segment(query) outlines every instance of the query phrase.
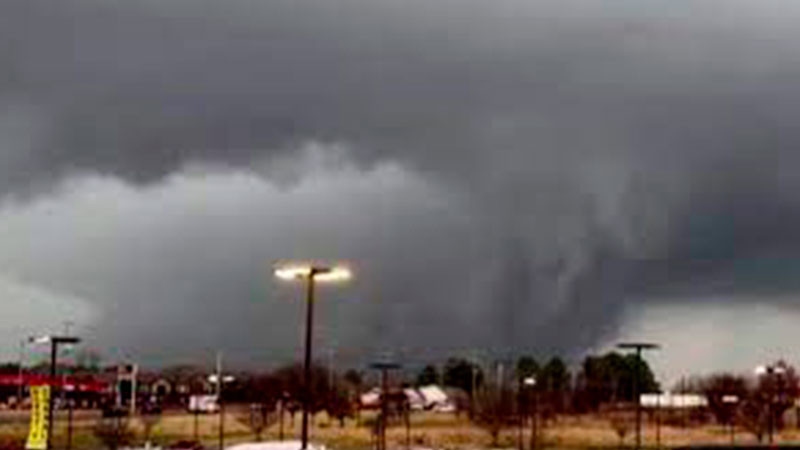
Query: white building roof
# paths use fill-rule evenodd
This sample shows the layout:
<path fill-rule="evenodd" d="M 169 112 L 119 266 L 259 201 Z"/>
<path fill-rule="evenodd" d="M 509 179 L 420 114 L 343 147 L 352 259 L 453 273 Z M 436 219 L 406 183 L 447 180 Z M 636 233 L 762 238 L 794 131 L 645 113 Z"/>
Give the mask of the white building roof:
<path fill-rule="evenodd" d="M 424 400 L 425 405 L 428 406 L 439 404 L 447 403 L 449 399 L 447 395 L 444 390 L 440 387 L 436 385 L 429 385 L 418 388 L 418 390 Z"/>

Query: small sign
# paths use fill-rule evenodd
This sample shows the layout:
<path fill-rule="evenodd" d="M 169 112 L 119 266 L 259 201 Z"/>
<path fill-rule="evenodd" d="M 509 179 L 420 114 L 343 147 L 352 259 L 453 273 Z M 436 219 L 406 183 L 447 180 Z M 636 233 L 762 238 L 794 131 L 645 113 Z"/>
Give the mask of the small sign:
<path fill-rule="evenodd" d="M 26 449 L 31 450 L 46 450 L 48 437 L 48 413 L 50 393 L 50 386 L 44 385 L 38 386 L 31 386 L 30 390 L 32 402 L 31 411 L 30 428 L 28 438 L 26 444 Z"/>

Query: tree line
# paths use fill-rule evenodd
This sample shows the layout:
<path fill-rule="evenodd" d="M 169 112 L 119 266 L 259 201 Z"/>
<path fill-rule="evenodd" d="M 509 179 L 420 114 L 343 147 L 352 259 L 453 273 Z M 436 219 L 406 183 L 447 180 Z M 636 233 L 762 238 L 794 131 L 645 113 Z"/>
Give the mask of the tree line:
<path fill-rule="evenodd" d="M 492 364 L 494 373 L 487 373 L 491 369 L 464 358 L 449 358 L 440 372 L 435 365 L 426 365 L 416 377 L 414 384 L 418 386 L 437 384 L 458 389 L 471 396 L 489 384 L 502 384 L 511 389 L 523 390 L 526 378 L 532 381 L 531 390 L 537 392 L 544 403 L 559 412 L 567 410 L 578 412 L 597 411 L 603 404 L 634 401 L 637 376 L 641 393 L 659 391 L 659 385 L 648 363 L 632 354 L 624 355 L 617 352 L 610 352 L 605 354 L 586 356 L 575 373 L 571 372 L 562 358 L 555 356 L 540 362 L 532 356 L 521 356 L 509 367 L 503 367 L 503 379 L 498 381 L 499 364 Z"/>

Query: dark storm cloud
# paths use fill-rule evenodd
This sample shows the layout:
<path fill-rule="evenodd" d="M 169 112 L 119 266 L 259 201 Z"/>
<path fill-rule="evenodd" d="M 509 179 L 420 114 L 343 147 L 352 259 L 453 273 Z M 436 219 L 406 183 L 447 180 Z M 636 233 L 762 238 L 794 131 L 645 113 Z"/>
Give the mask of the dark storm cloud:
<path fill-rule="evenodd" d="M 381 163 L 397 164 L 410 184 L 427 182 L 425 194 L 448 205 L 442 210 L 414 206 L 417 192 L 404 186 L 384 207 L 406 211 L 398 221 L 369 218 L 371 210 L 349 209 L 367 236 L 333 252 L 321 243 L 348 239 L 350 227 L 272 230 L 267 245 L 245 232 L 231 264 L 200 258 L 179 258 L 162 269 L 155 261 L 135 283 L 144 294 L 173 299 L 169 306 L 154 305 L 135 322 L 139 328 L 155 315 L 166 319 L 146 329 L 185 329 L 185 323 L 219 315 L 221 324 L 236 323 L 232 310 L 214 306 L 187 318 L 190 301 L 208 305 L 221 296 L 242 303 L 255 275 L 245 270 L 263 259 L 320 254 L 364 263 L 356 296 L 380 298 L 344 322 L 368 330 L 375 346 L 537 348 L 580 349 L 612 330 L 625 306 L 668 291 L 686 297 L 718 293 L 759 292 L 767 295 L 797 291 L 795 264 L 764 263 L 795 260 L 800 250 L 793 234 L 800 224 L 797 165 L 800 59 L 795 52 L 797 8 L 787 3 L 672 2 L 472 1 L 191 1 L 9 0 L 0 13 L 0 106 L 1 184 L 9 194 L 52 185 L 52 180 L 97 174 L 116 177 L 146 188 L 199 163 L 255 172 L 285 187 L 304 180 L 304 166 L 289 170 L 308 142 L 320 142 L 322 151 L 342 150 L 344 165 L 355 164 L 351 177 L 366 176 L 381 192 Z M 76 293 L 114 305 L 134 302 L 122 248 L 96 256 L 114 271 L 87 286 L 85 274 L 26 267 L 26 277 Z M 177 209 L 157 212 L 183 225 L 152 232 L 180 247 L 209 232 L 202 220 L 186 225 Z M 142 342 L 173 333 L 144 336 L 120 324 L 116 335 Z M 252 326 L 216 333 L 227 342 L 244 340 Z M 291 210 L 291 195 L 268 205 L 278 217 Z M 257 200 L 241 207 L 263 208 Z M 269 222 L 270 215 L 248 219 Z"/>

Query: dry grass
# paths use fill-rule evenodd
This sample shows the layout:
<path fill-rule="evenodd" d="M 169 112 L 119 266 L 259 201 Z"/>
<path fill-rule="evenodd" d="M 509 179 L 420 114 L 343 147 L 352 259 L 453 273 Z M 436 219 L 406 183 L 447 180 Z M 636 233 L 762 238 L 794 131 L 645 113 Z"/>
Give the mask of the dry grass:
<path fill-rule="evenodd" d="M 491 442 L 489 433 L 469 422 L 466 418 L 449 414 L 417 413 L 413 417 L 409 436 L 402 422 L 389 427 L 387 437 L 389 448 L 404 449 L 409 438 L 412 447 L 426 447 L 449 450 L 474 450 L 488 448 Z M 621 442 L 606 418 L 586 415 L 562 417 L 546 426 L 540 435 L 543 446 L 557 448 L 617 448 Z M 331 421 L 323 414 L 318 415 L 313 422 L 312 439 L 325 444 L 334 449 L 351 450 L 368 449 L 374 444 L 371 425 L 375 419 L 374 414 L 363 413 L 359 422 L 347 420 L 344 427 L 340 427 L 338 421 Z M 667 447 L 703 443 L 725 444 L 730 442 L 729 431 L 718 425 L 685 428 L 661 426 L 660 435 L 661 445 Z M 152 438 L 155 443 L 165 444 L 178 440 L 195 438 L 195 416 L 179 411 L 175 411 L 164 415 L 153 431 Z M 99 449 L 101 445 L 93 435 L 92 426 L 99 418 L 99 414 L 82 412 L 74 416 L 73 449 Z M 1 412 L 0 417 L 0 438 L 22 440 L 27 432 L 26 416 L 11 412 Z M 239 420 L 243 415 L 229 410 L 225 424 L 227 445 L 255 440 L 247 425 Z M 197 416 L 197 435 L 210 448 L 217 446 L 219 416 L 215 414 Z M 500 447 L 516 449 L 518 442 L 518 429 L 507 429 L 501 434 Z M 299 436 L 301 417 L 297 414 L 293 423 L 287 413 L 285 421 L 285 435 L 287 439 Z M 66 420 L 62 415 L 57 423 L 54 442 L 58 448 L 65 448 Z M 646 446 L 655 447 L 657 437 L 654 423 L 646 423 L 642 440 Z M 787 429 L 778 437 L 777 442 L 797 442 L 800 438 L 800 429 Z M 739 429 L 735 436 L 737 444 L 755 443 L 753 436 Z M 277 423 L 267 429 L 262 437 L 266 440 L 278 439 L 279 431 Z M 133 419 L 130 424 L 140 441 L 144 431 L 141 422 Z M 625 438 L 624 445 L 633 445 L 634 433 L 632 429 Z M 525 430 L 523 437 L 526 447 L 530 437 L 529 430 Z"/>

